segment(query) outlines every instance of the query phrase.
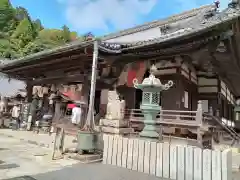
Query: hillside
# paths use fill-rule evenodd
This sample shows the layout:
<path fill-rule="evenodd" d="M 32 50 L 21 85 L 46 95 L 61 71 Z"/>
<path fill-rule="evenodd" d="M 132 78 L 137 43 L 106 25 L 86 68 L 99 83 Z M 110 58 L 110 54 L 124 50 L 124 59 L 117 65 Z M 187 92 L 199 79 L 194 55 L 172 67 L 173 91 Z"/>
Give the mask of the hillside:
<path fill-rule="evenodd" d="M 28 12 L 25 8 L 21 7 L 17 7 L 15 8 L 11 5 L 10 0 L 0 0 L 0 59 L 3 58 L 13 59 L 25 56 L 34 53 L 42 51 L 46 49 L 50 49 L 70 42 L 79 38 L 76 32 L 71 32 L 67 26 L 63 26 L 62 29 L 45 29 L 42 25 L 39 19 L 34 20 L 29 16 Z"/>

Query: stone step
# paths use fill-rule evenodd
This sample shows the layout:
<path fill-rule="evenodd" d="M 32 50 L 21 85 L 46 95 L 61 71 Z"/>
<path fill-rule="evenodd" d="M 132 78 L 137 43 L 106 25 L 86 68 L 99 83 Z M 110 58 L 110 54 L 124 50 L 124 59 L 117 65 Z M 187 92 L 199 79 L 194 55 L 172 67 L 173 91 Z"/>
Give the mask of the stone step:
<path fill-rule="evenodd" d="M 134 129 L 132 128 L 118 128 L 114 127 L 102 126 L 101 128 L 102 132 L 114 134 L 129 134 L 134 132 Z"/>

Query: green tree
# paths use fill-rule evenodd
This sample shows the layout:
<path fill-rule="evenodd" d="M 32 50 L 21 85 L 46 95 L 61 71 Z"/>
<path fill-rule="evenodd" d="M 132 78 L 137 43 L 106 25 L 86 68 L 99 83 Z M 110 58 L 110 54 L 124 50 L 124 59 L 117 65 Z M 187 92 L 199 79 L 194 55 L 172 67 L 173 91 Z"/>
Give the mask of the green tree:
<path fill-rule="evenodd" d="M 9 0 L 0 0 L 0 30 L 2 32 L 8 32 L 12 27 L 14 23 L 15 25 L 15 10 L 12 6 Z"/>
<path fill-rule="evenodd" d="M 69 29 L 65 24 L 62 28 L 62 31 L 63 41 L 66 43 L 71 41 L 71 33 Z"/>
<path fill-rule="evenodd" d="M 27 10 L 23 7 L 13 8 L 9 0 L 0 0 L 0 58 L 2 57 L 12 59 L 20 57 L 45 50 L 60 46 L 75 40 L 83 40 L 83 38 L 78 36 L 77 32 L 71 32 L 66 25 L 61 28 L 63 29 L 44 29 L 40 20 L 38 19 L 32 20 Z"/>
<path fill-rule="evenodd" d="M 35 31 L 38 32 L 44 29 L 44 27 L 42 25 L 41 21 L 38 19 L 34 21 L 32 21 Z"/>
<path fill-rule="evenodd" d="M 73 41 L 78 40 L 76 39 L 81 40 L 82 37 L 78 37 L 78 36 L 77 32 L 74 32 L 74 31 L 70 33 L 70 40 Z"/>
<path fill-rule="evenodd" d="M 28 43 L 24 48 L 23 48 L 21 53 L 24 55 L 27 55 L 43 51 L 43 50 L 50 49 L 54 47 L 53 45 L 42 42 L 40 39 L 38 39 L 33 42 Z"/>
<path fill-rule="evenodd" d="M 24 8 L 20 6 L 21 7 L 17 7 L 15 11 L 15 18 L 19 21 L 23 21 L 21 20 L 28 19 L 30 22 L 31 20 L 31 19 L 29 15 L 27 10 Z"/>
<path fill-rule="evenodd" d="M 26 18 L 22 20 L 17 27 L 15 31 L 12 35 L 12 38 L 15 39 L 19 40 L 20 46 L 18 46 L 22 48 L 30 42 L 33 41 L 36 35 L 35 29 L 33 27 L 32 23 Z"/>

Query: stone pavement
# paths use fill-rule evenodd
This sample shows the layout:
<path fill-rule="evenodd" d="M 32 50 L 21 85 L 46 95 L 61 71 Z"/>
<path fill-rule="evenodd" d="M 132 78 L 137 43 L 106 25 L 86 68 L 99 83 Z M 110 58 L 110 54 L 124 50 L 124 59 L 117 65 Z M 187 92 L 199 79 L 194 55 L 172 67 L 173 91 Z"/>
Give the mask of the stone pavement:
<path fill-rule="evenodd" d="M 3 136 L 0 136 L 0 180 L 11 180 L 9 179 L 16 180 L 67 180 L 65 179 L 74 180 L 96 180 L 113 180 L 111 179 L 120 180 L 130 180 L 134 179 L 143 180 L 159 180 L 159 178 L 145 174 L 114 166 L 104 165 L 100 163 L 96 164 L 80 164 L 76 161 L 68 159 L 64 159 L 55 161 L 50 160 L 52 151 L 48 148 L 42 147 L 22 141 L 19 138 Z"/>
<path fill-rule="evenodd" d="M 28 143 L 15 138 L 6 137 L 0 136 L 0 179 L 12 178 L 13 177 L 28 175 L 34 175 L 36 174 L 59 170 L 67 166 L 78 163 L 79 162 L 74 160 L 68 159 L 64 159 L 52 161 L 51 159 L 52 155 L 52 150 L 48 148 L 40 147 L 33 144 Z"/>
<path fill-rule="evenodd" d="M 37 134 L 30 131 L 13 131 L 10 129 L 0 129 L 0 136 L 10 137 L 21 140 L 22 141 L 27 142 L 31 144 L 37 145 L 42 147 L 46 147 L 52 149 L 53 149 L 55 134 L 53 134 L 50 136 L 47 134 Z M 71 142 L 76 138 L 74 136 L 70 136 L 66 135 L 65 137 L 64 148 L 68 148 L 71 149 L 76 147 L 76 143 Z M 240 167 L 240 153 L 237 153 L 233 152 L 233 157 L 232 161 L 233 165 L 233 169 L 236 170 Z"/>
<path fill-rule="evenodd" d="M 239 180 L 240 178 L 240 172 L 238 171 L 239 172 L 234 172 L 233 175 L 233 180 Z"/>
<path fill-rule="evenodd" d="M 21 140 L 22 141 L 27 142 L 30 144 L 32 144 L 37 145 L 43 147 L 50 148 L 52 149 L 54 145 L 55 134 L 54 132 L 51 136 L 47 134 L 43 134 L 39 133 L 39 134 L 34 133 L 31 131 L 14 131 L 10 129 L 0 129 L 0 136 L 9 137 Z M 72 148 L 76 146 L 76 144 L 72 142 L 75 138 L 74 136 L 70 136 L 66 135 L 65 137 L 64 148 Z"/>

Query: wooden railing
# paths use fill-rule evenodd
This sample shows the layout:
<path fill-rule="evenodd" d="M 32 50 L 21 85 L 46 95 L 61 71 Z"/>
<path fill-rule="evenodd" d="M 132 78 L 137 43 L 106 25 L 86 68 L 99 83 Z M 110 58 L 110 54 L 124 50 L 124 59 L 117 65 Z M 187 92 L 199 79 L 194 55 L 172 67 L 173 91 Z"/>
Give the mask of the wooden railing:
<path fill-rule="evenodd" d="M 188 126 L 197 127 L 201 125 L 199 120 L 198 119 L 199 115 L 198 117 L 199 112 L 197 111 L 186 111 L 168 110 L 161 110 L 159 114 L 157 116 L 156 124 L 159 125 L 164 125 L 173 127 L 176 126 Z M 125 112 L 125 119 L 128 119 L 130 123 L 130 126 L 136 127 L 137 126 L 144 123 L 144 116 L 143 112 L 139 109 L 126 109 Z"/>
<path fill-rule="evenodd" d="M 225 122 L 221 120 L 221 118 L 214 116 L 210 114 L 204 113 L 203 116 L 203 118 L 206 124 L 210 124 L 212 126 L 218 126 L 220 127 L 231 136 L 233 140 L 233 144 L 232 145 L 234 144 L 236 140 L 239 141 L 240 139 L 240 135 L 232 128 L 228 126 Z"/>

